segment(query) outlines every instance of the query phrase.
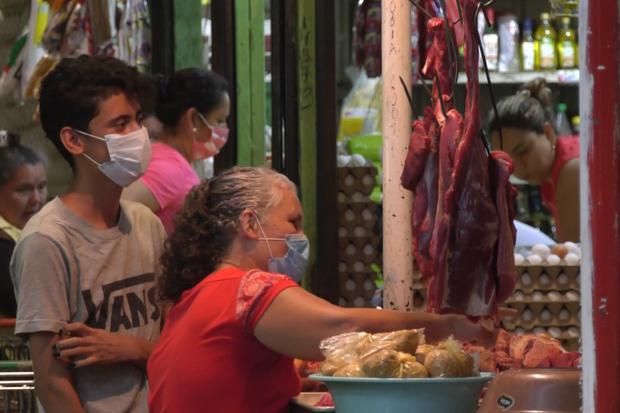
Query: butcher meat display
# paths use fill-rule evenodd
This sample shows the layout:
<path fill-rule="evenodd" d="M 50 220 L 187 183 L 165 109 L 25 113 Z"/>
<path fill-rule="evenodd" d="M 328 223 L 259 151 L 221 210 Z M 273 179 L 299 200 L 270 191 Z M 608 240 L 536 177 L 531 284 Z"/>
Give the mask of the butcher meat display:
<path fill-rule="evenodd" d="M 579 367 L 581 363 L 581 354 L 577 352 L 567 352 L 561 345 L 559 341 L 547 336 L 530 334 L 518 336 L 512 334 L 500 329 L 494 349 L 487 349 L 483 347 L 466 344 L 463 347 L 466 352 L 473 355 L 477 358 L 480 371 L 491 372 L 501 371 L 513 368 L 572 368 Z"/>
<path fill-rule="evenodd" d="M 479 105 L 477 10 L 478 2 L 474 0 L 457 0 L 461 4 L 466 76 L 467 80 L 464 116 L 454 108 L 454 80 L 457 69 L 453 51 L 456 47 L 453 21 L 437 17 L 429 18 L 425 27 L 432 44 L 427 53 L 422 75 L 433 83 L 431 107 L 424 108 L 424 119 L 414 121 L 410 144 L 401 180 L 402 185 L 414 193 L 414 201 L 411 220 L 414 256 L 422 274 L 428 283 L 428 308 L 431 312 L 464 314 L 473 317 L 487 317 L 496 315 L 498 305 L 510 297 L 515 285 L 516 271 L 514 265 L 513 252 L 516 233 L 513 223 L 515 191 L 508 179 L 512 171 L 512 162 L 505 153 L 489 151 L 482 136 Z"/>

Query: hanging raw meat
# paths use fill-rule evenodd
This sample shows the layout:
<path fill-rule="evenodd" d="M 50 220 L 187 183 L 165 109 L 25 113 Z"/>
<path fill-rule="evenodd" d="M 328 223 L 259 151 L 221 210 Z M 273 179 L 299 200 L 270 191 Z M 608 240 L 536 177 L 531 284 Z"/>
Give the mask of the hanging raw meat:
<path fill-rule="evenodd" d="M 455 62 L 450 48 L 454 48 L 454 31 L 441 18 L 428 19 L 427 30 L 432 40 L 422 74 L 433 80 L 433 107 L 431 112 L 426 107 L 424 120 L 414 122 L 410 146 L 402 178 L 403 186 L 414 192 L 412 223 L 414 255 L 422 273 L 428 281 L 428 306 L 430 311 L 460 313 L 475 317 L 493 316 L 499 304 L 511 295 L 515 281 L 513 255 L 515 232 L 512 222 L 514 215 L 514 191 L 508 180 L 512 169 L 511 159 L 501 152 L 491 154 L 487 150 L 481 135 L 479 105 L 477 20 L 475 15 L 477 4 L 476 0 L 457 0 L 461 2 L 465 48 L 465 70 L 467 77 L 465 115 L 461 116 L 453 107 L 452 99 Z"/>

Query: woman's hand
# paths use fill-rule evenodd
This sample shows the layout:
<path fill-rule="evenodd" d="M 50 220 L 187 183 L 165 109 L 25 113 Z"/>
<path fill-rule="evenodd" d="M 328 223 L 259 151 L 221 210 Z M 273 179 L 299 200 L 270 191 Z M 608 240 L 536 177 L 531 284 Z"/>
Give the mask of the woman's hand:
<path fill-rule="evenodd" d="M 91 328 L 81 323 L 72 323 L 65 326 L 61 333 L 61 337 L 54 347 L 54 356 L 70 366 L 75 368 L 93 365 L 97 365 L 129 362 L 145 366 L 152 347 L 150 343 L 145 340 L 135 337 L 116 333 L 112 333 L 105 330 Z"/>

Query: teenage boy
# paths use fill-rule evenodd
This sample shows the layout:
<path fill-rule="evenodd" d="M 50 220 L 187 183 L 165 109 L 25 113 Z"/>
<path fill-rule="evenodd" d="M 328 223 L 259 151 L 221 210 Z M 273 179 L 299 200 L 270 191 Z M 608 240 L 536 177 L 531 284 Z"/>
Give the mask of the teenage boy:
<path fill-rule="evenodd" d="M 162 315 L 157 303 L 155 277 L 166 234 L 160 222 L 145 206 L 120 200 L 122 189 L 137 179 L 145 170 L 150 158 L 150 145 L 147 130 L 141 126 L 139 99 L 140 79 L 136 71 L 117 59 L 81 56 L 73 59 L 63 59 L 43 81 L 40 93 L 40 114 L 43 131 L 73 169 L 73 179 L 67 192 L 49 203 L 29 221 L 16 248 L 11 264 L 11 271 L 18 303 L 16 333 L 28 337 L 32 353 L 37 395 L 46 412 L 148 412 L 145 367 L 153 342 L 159 337 Z"/>

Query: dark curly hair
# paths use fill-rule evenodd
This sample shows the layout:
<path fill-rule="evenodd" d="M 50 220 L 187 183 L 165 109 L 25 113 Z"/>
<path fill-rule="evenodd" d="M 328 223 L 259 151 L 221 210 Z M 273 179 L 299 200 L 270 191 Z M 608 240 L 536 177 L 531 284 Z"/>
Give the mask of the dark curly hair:
<path fill-rule="evenodd" d="M 159 282 L 160 298 L 176 302 L 184 291 L 193 287 L 215 270 L 227 253 L 239 230 L 239 219 L 242 212 L 247 209 L 254 210 L 260 219 L 274 206 L 278 204 L 282 197 L 282 188 L 289 188 L 295 190 L 294 184 L 285 176 L 267 168 L 259 167 L 235 167 L 222 173 L 209 181 L 204 181 L 191 191 L 186 199 L 183 209 L 176 217 L 174 230 L 167 239 L 161 261 L 163 269 Z"/>
<path fill-rule="evenodd" d="M 202 114 L 207 114 L 221 105 L 229 86 L 226 79 L 214 72 L 197 68 L 188 68 L 177 71 L 168 79 L 158 78 L 156 113 L 158 119 L 168 128 L 175 128 L 183 115 L 189 108 L 194 108 Z"/>
<path fill-rule="evenodd" d="M 74 168 L 74 160 L 72 156 L 66 149 L 60 139 L 60 130 L 66 126 L 89 132 L 89 124 L 92 119 L 97 116 L 100 102 L 117 93 L 124 93 L 129 100 L 138 103 L 145 86 L 145 82 L 136 69 L 115 58 L 109 57 L 95 57 L 84 55 L 75 58 L 64 58 L 56 66 L 42 81 L 39 100 L 39 105 L 41 124 L 44 131 L 65 160 Z"/>

